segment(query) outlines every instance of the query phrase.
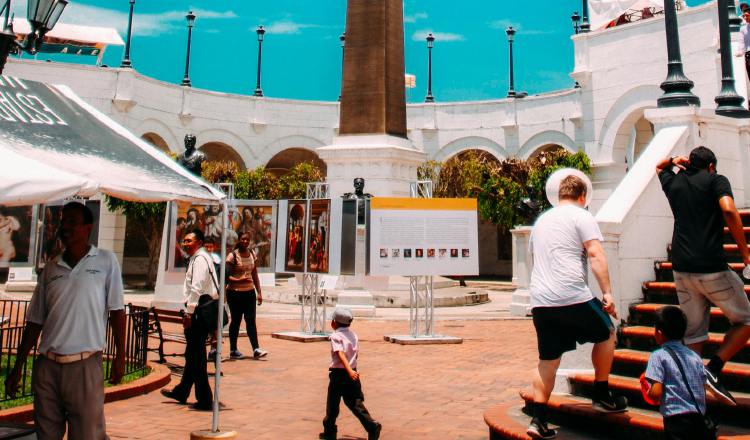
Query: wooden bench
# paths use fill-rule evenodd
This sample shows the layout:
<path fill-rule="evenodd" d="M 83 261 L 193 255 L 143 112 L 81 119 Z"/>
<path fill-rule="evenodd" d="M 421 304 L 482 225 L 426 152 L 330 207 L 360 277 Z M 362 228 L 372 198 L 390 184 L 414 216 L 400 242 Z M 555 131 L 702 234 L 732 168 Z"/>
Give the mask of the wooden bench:
<path fill-rule="evenodd" d="M 182 316 L 179 311 L 164 309 L 151 308 L 152 313 L 150 314 L 149 325 L 149 337 L 160 340 L 157 349 L 149 349 L 149 351 L 154 351 L 158 353 L 159 357 L 159 363 L 166 363 L 166 356 L 183 356 L 185 353 L 180 353 L 164 354 L 164 342 L 172 342 L 182 344 L 186 344 L 186 340 L 182 328 Z M 167 332 L 163 330 L 162 325 L 165 322 L 180 324 L 180 332 Z M 206 342 L 206 346 L 210 346 L 212 342 L 212 338 L 208 338 Z"/>

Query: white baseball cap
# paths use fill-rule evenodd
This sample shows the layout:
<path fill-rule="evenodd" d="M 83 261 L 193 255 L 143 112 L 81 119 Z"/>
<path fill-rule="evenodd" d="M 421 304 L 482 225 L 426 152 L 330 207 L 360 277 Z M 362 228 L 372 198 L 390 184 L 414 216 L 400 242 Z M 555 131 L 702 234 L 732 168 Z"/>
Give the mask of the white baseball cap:
<path fill-rule="evenodd" d="M 585 206 L 588 207 L 593 199 L 593 186 L 588 176 L 579 170 L 571 168 L 564 168 L 554 172 L 547 180 L 545 189 L 547 198 L 552 206 L 557 206 L 559 203 L 559 190 L 561 182 L 566 178 L 572 175 L 577 177 L 585 183 L 587 189 Z"/>

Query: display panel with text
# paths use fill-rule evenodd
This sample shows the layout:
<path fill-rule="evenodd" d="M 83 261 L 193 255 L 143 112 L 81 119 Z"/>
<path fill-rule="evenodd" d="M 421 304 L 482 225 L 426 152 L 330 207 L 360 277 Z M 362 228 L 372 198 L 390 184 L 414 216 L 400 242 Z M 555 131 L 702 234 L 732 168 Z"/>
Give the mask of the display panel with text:
<path fill-rule="evenodd" d="M 478 275 L 478 240 L 477 203 L 475 199 L 421 199 L 399 198 L 373 198 L 371 202 L 370 241 L 370 275 L 402 275 L 406 276 L 429 275 Z"/>

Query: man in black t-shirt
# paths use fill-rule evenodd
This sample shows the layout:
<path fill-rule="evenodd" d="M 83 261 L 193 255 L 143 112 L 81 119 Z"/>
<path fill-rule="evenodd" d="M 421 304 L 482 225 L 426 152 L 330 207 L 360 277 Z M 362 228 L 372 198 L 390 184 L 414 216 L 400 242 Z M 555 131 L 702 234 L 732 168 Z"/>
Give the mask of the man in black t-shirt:
<path fill-rule="evenodd" d="M 707 147 L 698 147 L 691 152 L 689 157 L 672 157 L 664 159 L 657 164 L 656 171 L 673 213 L 675 221 L 672 242 L 672 258 L 674 275 L 680 307 L 686 314 L 688 321 L 684 342 L 700 355 L 708 334 L 711 303 L 719 307 L 732 325 L 720 347 L 711 358 L 706 368 L 707 383 L 718 397 L 730 404 L 736 403 L 730 393 L 721 385 L 720 376 L 724 364 L 743 348 L 750 337 L 750 302 L 744 291 L 744 284 L 738 275 L 728 267 L 724 247 L 724 227 L 726 223 L 739 249 L 744 265 L 750 265 L 750 256 L 744 233 L 742 221 L 734 203 L 731 185 L 726 177 L 716 173 L 717 158 Z M 675 166 L 680 172 L 674 173 Z"/>

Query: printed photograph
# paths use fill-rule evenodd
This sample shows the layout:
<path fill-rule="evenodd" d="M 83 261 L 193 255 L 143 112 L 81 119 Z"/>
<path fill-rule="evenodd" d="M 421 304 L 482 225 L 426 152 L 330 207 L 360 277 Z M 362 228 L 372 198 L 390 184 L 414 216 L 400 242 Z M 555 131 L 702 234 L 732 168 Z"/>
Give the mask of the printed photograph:
<path fill-rule="evenodd" d="M 302 200 L 290 200 L 288 205 L 287 214 L 287 219 L 286 244 L 285 249 L 286 253 L 285 258 L 285 266 L 284 270 L 287 272 L 304 272 L 306 225 L 306 201 Z"/>
<path fill-rule="evenodd" d="M 382 248 L 379 250 L 380 256 L 380 258 L 387 258 L 388 256 L 388 249 L 384 248 Z"/>
<path fill-rule="evenodd" d="M 32 230 L 34 206 L 6 207 L 0 207 L 0 267 L 8 267 L 12 264 L 26 264 L 30 263 Z"/>
<path fill-rule="evenodd" d="M 330 200 L 312 200 L 310 203 L 310 209 L 308 227 L 309 234 L 308 237 L 307 272 L 316 273 L 328 273 L 329 269 L 329 252 L 331 204 Z"/>
<path fill-rule="evenodd" d="M 239 202 L 229 209 L 228 219 L 230 226 L 227 236 L 227 254 L 233 250 L 241 234 L 248 233 L 251 237 L 251 243 L 250 247 L 256 255 L 258 270 L 262 272 L 272 271 L 272 267 L 275 232 L 275 211 L 276 207 L 272 204 L 257 204 L 257 202 Z M 182 240 L 186 234 L 195 229 L 201 230 L 205 236 L 204 248 L 210 253 L 221 254 L 221 234 L 223 218 L 221 205 L 193 205 L 186 203 L 175 203 L 176 210 L 172 216 L 172 237 L 174 241 L 171 245 L 171 270 L 180 271 L 186 269 L 189 257 L 182 247 Z"/>
<path fill-rule="evenodd" d="M 430 258 L 434 258 L 436 255 L 435 249 L 430 248 L 428 249 L 427 250 L 427 257 Z"/>
<path fill-rule="evenodd" d="M 458 249 L 450 249 L 450 254 L 451 258 L 458 258 Z"/>
<path fill-rule="evenodd" d="M 37 270 L 44 269 L 45 264 L 53 259 L 63 251 L 62 244 L 58 238 L 58 231 L 60 224 L 64 202 L 59 202 L 53 204 L 41 205 L 40 210 L 43 224 L 40 236 L 39 255 L 37 262 Z M 94 216 L 94 223 L 89 241 L 93 245 L 98 246 L 98 237 L 100 213 L 100 201 L 86 201 L 85 204 L 92 212 Z"/>
<path fill-rule="evenodd" d="M 470 256 L 470 252 L 469 249 L 462 249 L 462 257 L 464 258 L 468 258 Z"/>
<path fill-rule="evenodd" d="M 423 258 L 424 254 L 423 255 L 424 250 L 421 248 L 417 248 L 415 251 L 415 257 L 418 258 Z"/>
<path fill-rule="evenodd" d="M 404 258 L 411 258 L 412 256 L 412 249 L 408 248 L 410 249 L 405 249 L 403 250 L 403 254 Z"/>
<path fill-rule="evenodd" d="M 438 256 L 442 258 L 447 256 L 447 249 L 439 249 L 438 254 Z"/>
<path fill-rule="evenodd" d="M 392 249 L 392 257 L 395 258 L 399 258 L 400 256 L 400 249 L 396 248 L 397 249 Z"/>

